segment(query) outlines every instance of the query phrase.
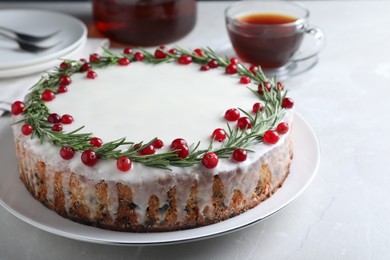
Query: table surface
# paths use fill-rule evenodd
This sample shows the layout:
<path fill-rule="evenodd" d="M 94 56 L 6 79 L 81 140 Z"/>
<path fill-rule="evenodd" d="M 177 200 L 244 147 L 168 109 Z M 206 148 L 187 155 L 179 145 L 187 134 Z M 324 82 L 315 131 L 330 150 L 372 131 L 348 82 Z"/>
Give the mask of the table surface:
<path fill-rule="evenodd" d="M 321 144 L 321 163 L 317 176 L 303 194 L 285 208 L 274 215 L 249 228 L 215 238 L 182 244 L 158 246 L 121 246 L 103 245 L 77 241 L 48 233 L 23 222 L 0 207 L 0 259 L 261 259 L 384 259 L 389 257 L 390 233 L 389 219 L 390 215 L 390 203 L 386 201 L 390 194 L 390 171 L 386 162 L 390 157 L 390 119 L 385 115 L 390 109 L 390 56 L 389 45 L 390 1 L 304 1 L 311 12 L 311 23 L 323 29 L 327 37 L 326 47 L 319 56 L 319 63 L 310 71 L 285 81 L 296 104 L 296 108 L 311 124 L 318 136 Z M 199 6 L 198 21 L 194 31 L 176 44 L 186 48 L 205 46 L 217 48 L 227 43 L 228 39 L 224 25 L 223 10 L 230 2 L 200 2 Z M 17 7 L 45 8 L 69 13 L 91 23 L 91 3 L 21 4 L 11 3 L 0 3 L 0 8 Z M 0 135 L 9 128 L 9 117 L 1 117 L 0 122 Z"/>

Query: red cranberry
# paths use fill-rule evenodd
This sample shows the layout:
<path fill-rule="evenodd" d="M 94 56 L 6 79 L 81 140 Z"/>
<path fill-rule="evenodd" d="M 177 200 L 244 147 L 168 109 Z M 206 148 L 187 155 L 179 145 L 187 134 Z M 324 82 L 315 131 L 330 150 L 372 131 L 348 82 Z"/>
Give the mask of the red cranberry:
<path fill-rule="evenodd" d="M 240 79 L 240 83 L 243 84 L 249 84 L 251 81 L 250 77 L 246 76 L 242 76 Z"/>
<path fill-rule="evenodd" d="M 277 133 L 280 134 L 285 134 L 287 133 L 289 129 L 289 125 L 287 123 L 283 122 L 282 122 L 278 124 L 276 128 Z"/>
<path fill-rule="evenodd" d="M 221 128 L 218 128 L 214 130 L 211 137 L 212 137 L 213 140 L 221 142 L 225 140 L 226 138 L 226 134 L 225 130 Z"/>
<path fill-rule="evenodd" d="M 216 167 L 219 161 L 219 159 L 217 155 L 213 152 L 208 152 L 206 153 L 205 153 L 201 161 L 204 166 L 209 169 L 214 168 Z"/>
<path fill-rule="evenodd" d="M 130 48 L 124 48 L 123 53 L 129 55 L 133 53 L 133 50 Z"/>
<path fill-rule="evenodd" d="M 60 149 L 60 155 L 63 159 L 68 160 L 72 159 L 74 157 L 75 151 L 72 147 L 66 146 L 65 146 Z"/>
<path fill-rule="evenodd" d="M 95 71 L 91 70 L 90 69 L 87 73 L 87 78 L 91 79 L 95 79 L 97 77 L 97 73 Z"/>
<path fill-rule="evenodd" d="M 93 146 L 98 148 L 102 146 L 103 144 L 103 143 L 102 139 L 101 139 L 97 137 L 93 137 L 93 139 L 92 137 L 89 143 Z"/>
<path fill-rule="evenodd" d="M 74 120 L 72 116 L 68 114 L 64 114 L 61 118 L 61 123 L 64 124 L 71 124 Z"/>
<path fill-rule="evenodd" d="M 237 124 L 238 127 L 243 130 L 246 129 L 250 129 L 252 126 L 252 124 L 249 118 L 247 117 L 242 117 L 238 119 Z"/>
<path fill-rule="evenodd" d="M 84 72 L 88 71 L 92 69 L 92 65 L 91 64 L 86 62 L 87 63 L 85 63 L 80 67 L 80 71 L 83 72 Z"/>
<path fill-rule="evenodd" d="M 94 166 L 98 161 L 98 156 L 95 151 L 91 150 L 87 150 L 83 152 L 81 156 L 81 159 L 84 164 L 88 166 Z"/>
<path fill-rule="evenodd" d="M 194 54 L 195 52 L 198 56 L 203 57 L 203 51 L 200 49 L 198 48 L 194 50 Z"/>
<path fill-rule="evenodd" d="M 23 135 L 27 136 L 31 134 L 32 134 L 33 130 L 32 126 L 29 124 L 23 124 L 21 128 L 21 131 Z"/>
<path fill-rule="evenodd" d="M 53 91 L 49 90 L 45 90 L 41 95 L 41 98 L 42 100 L 47 102 L 53 100 L 55 97 L 55 93 Z"/>
<path fill-rule="evenodd" d="M 208 62 L 208 66 L 211 68 L 217 68 L 219 65 L 217 61 L 215 60 L 211 60 Z"/>
<path fill-rule="evenodd" d="M 95 53 L 93 55 L 92 53 L 89 57 L 89 61 L 92 62 L 96 62 L 100 61 L 100 57 L 101 58 L 99 54 Z"/>
<path fill-rule="evenodd" d="M 140 154 L 143 155 L 150 155 L 155 154 L 155 151 L 156 153 L 154 146 L 152 145 L 150 145 L 146 147 L 139 151 Z"/>
<path fill-rule="evenodd" d="M 207 71 L 211 68 L 207 65 L 202 65 L 200 68 L 201 71 Z"/>
<path fill-rule="evenodd" d="M 230 58 L 230 64 L 233 64 L 237 65 L 238 63 L 238 59 L 233 57 L 234 58 Z"/>
<path fill-rule="evenodd" d="M 264 134 L 263 138 L 263 142 L 267 144 L 276 144 L 278 142 L 279 138 L 279 137 L 276 131 L 272 130 L 267 130 Z"/>
<path fill-rule="evenodd" d="M 157 59 L 164 59 L 168 56 L 167 55 L 164 51 L 165 50 L 160 49 L 156 49 L 154 53 L 154 57 Z"/>
<path fill-rule="evenodd" d="M 63 61 L 65 62 L 60 63 L 59 67 L 64 70 L 68 69 L 70 66 L 67 62 Z"/>
<path fill-rule="evenodd" d="M 283 99 L 282 102 L 282 107 L 284 108 L 291 109 L 294 105 L 294 103 L 292 99 L 287 97 Z"/>
<path fill-rule="evenodd" d="M 178 62 L 179 64 L 186 65 L 190 64 L 192 61 L 192 57 L 187 55 L 183 55 L 179 57 Z"/>
<path fill-rule="evenodd" d="M 19 101 L 15 101 L 11 106 L 11 113 L 14 115 L 18 115 L 24 112 L 24 110 L 26 106 L 23 102 Z"/>
<path fill-rule="evenodd" d="M 246 160 L 247 158 L 247 151 L 241 148 L 238 148 L 234 150 L 232 156 L 233 159 L 238 162 L 242 162 Z"/>
<path fill-rule="evenodd" d="M 48 122 L 53 124 L 55 123 L 59 123 L 61 121 L 61 117 L 56 113 L 53 113 L 49 115 L 47 119 Z"/>
<path fill-rule="evenodd" d="M 238 72 L 238 68 L 236 64 L 229 64 L 225 69 L 226 74 L 236 74 Z"/>
<path fill-rule="evenodd" d="M 67 86 L 61 85 L 60 85 L 57 90 L 57 92 L 58 94 L 65 93 L 68 91 Z"/>
<path fill-rule="evenodd" d="M 122 171 L 123 172 L 129 171 L 130 170 L 132 166 L 132 162 L 128 157 L 124 156 L 117 158 L 117 166 L 118 170 Z"/>
<path fill-rule="evenodd" d="M 261 103 L 258 102 L 254 104 L 252 108 L 252 112 L 255 113 L 257 113 L 263 111 L 264 107 Z"/>
<path fill-rule="evenodd" d="M 258 93 L 262 95 L 264 94 L 264 90 L 267 90 L 265 91 L 270 92 L 272 88 L 272 84 L 269 82 L 262 82 L 264 83 L 260 83 L 258 86 Z"/>
<path fill-rule="evenodd" d="M 184 146 L 188 146 L 187 142 L 183 139 L 182 138 L 178 138 L 174 140 L 173 140 L 170 147 L 173 149 L 178 148 Z"/>
<path fill-rule="evenodd" d="M 65 75 L 61 76 L 58 79 L 58 81 L 59 85 L 68 86 L 71 82 L 71 78 L 69 76 Z"/>
<path fill-rule="evenodd" d="M 57 123 L 52 126 L 52 131 L 59 132 L 63 130 L 63 128 L 62 124 Z"/>
<path fill-rule="evenodd" d="M 157 139 L 151 144 L 155 147 L 153 148 L 159 149 L 165 146 L 164 145 L 164 144 L 162 140 L 161 139 Z"/>
<path fill-rule="evenodd" d="M 177 54 L 177 50 L 173 48 L 168 51 L 168 52 L 173 55 L 176 55 Z"/>
<path fill-rule="evenodd" d="M 225 116 L 224 116 L 226 120 L 231 121 L 237 121 L 240 117 L 240 113 L 238 109 L 232 108 L 233 109 L 229 109 L 225 112 Z"/>
<path fill-rule="evenodd" d="M 122 66 L 126 66 L 130 64 L 130 60 L 128 58 L 124 57 L 123 57 L 119 59 L 118 64 Z"/>
<path fill-rule="evenodd" d="M 139 52 L 136 52 L 134 55 L 134 60 L 139 61 L 145 60 L 144 59 L 144 54 Z"/>

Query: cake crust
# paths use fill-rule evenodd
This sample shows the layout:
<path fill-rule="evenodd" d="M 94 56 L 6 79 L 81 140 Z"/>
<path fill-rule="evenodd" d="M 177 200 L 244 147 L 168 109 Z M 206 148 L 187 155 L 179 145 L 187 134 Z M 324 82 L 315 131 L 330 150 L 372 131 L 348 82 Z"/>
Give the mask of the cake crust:
<path fill-rule="evenodd" d="M 145 211 L 140 210 L 138 205 L 134 203 L 133 194 L 134 183 L 118 182 L 95 179 L 89 179 L 84 176 L 66 169 L 53 168 L 49 163 L 33 152 L 25 142 L 25 138 L 15 138 L 16 149 L 20 168 L 20 178 L 33 197 L 50 209 L 67 218 L 80 223 L 106 229 L 130 232 L 156 232 L 180 230 L 199 227 L 219 222 L 240 214 L 258 205 L 268 198 L 282 186 L 289 173 L 291 161 L 293 154 L 293 147 L 290 134 L 281 145 L 275 147 L 252 164 L 247 172 L 242 172 L 239 168 L 233 171 L 223 172 L 210 176 L 210 172 L 199 172 L 195 170 L 191 172 L 188 178 L 184 178 L 173 185 L 170 175 L 157 180 L 161 189 L 166 193 L 166 198 L 160 198 L 153 192 L 147 195 L 147 207 Z M 256 183 L 250 192 L 241 190 L 235 187 L 244 174 L 247 178 L 253 179 Z M 203 205 L 201 192 L 207 192 L 211 198 L 210 203 Z M 178 203 L 178 193 L 186 193 L 184 206 Z M 142 184 L 148 186 L 156 186 L 156 181 Z M 180 190 L 190 182 L 190 189 Z M 206 183 L 211 177 L 211 185 Z"/>

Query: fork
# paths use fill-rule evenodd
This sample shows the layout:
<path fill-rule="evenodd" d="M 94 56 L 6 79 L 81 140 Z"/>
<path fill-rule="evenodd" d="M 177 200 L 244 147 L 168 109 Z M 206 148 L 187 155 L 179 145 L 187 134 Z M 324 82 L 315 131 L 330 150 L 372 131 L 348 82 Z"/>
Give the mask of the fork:
<path fill-rule="evenodd" d="M 24 41 L 33 42 L 40 42 L 48 39 L 52 37 L 57 34 L 60 30 L 58 30 L 49 34 L 39 36 L 30 34 L 23 33 L 7 28 L 0 26 L 0 34 L 2 35 L 7 34 L 8 36 L 16 38 Z"/>
<path fill-rule="evenodd" d="M 33 42 L 21 39 L 22 38 L 13 37 L 6 33 L 3 33 L 0 29 L 0 35 L 8 39 L 15 41 L 18 45 L 20 49 L 33 53 L 40 52 L 47 50 L 57 45 L 60 41 L 54 41 L 54 42 L 49 38 L 44 39 L 46 40 L 41 40 L 38 42 Z"/>

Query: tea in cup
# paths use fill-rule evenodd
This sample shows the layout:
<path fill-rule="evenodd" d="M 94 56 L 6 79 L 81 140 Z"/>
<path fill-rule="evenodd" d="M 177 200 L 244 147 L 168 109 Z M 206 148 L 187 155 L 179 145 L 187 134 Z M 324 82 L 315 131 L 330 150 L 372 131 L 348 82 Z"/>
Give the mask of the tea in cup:
<path fill-rule="evenodd" d="M 324 34 L 320 29 L 308 26 L 309 11 L 304 7 L 295 3 L 284 1 L 257 1 L 246 0 L 239 1 L 227 8 L 225 14 L 227 30 L 233 47 L 237 55 L 243 62 L 255 65 L 259 65 L 264 69 L 274 69 L 281 68 L 291 61 L 297 61 L 307 59 L 318 54 L 322 47 L 324 42 Z M 299 50 L 305 34 L 314 37 L 316 44 L 316 50 L 307 52 Z"/>

